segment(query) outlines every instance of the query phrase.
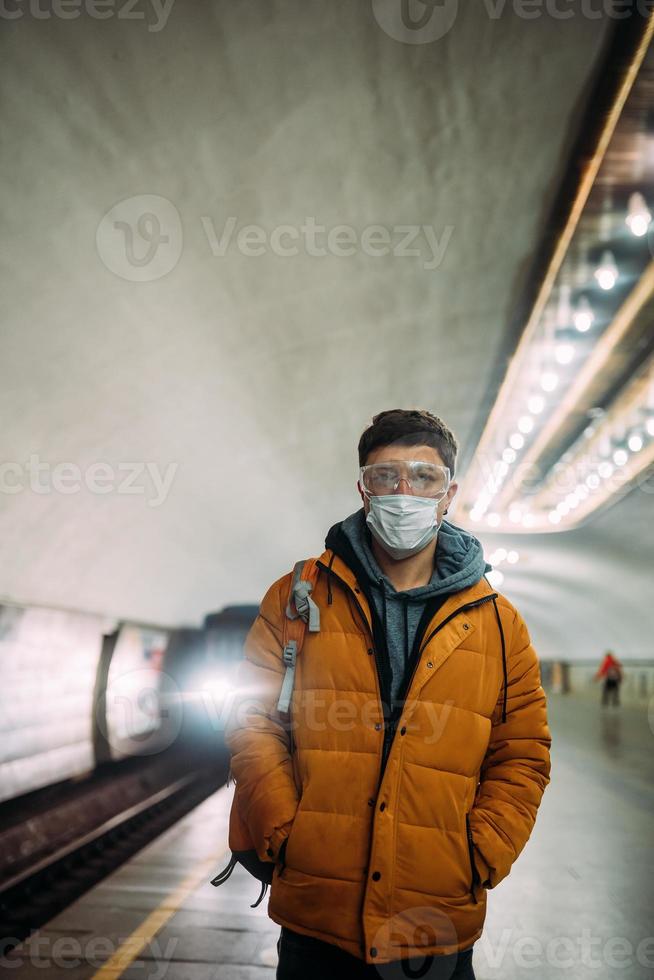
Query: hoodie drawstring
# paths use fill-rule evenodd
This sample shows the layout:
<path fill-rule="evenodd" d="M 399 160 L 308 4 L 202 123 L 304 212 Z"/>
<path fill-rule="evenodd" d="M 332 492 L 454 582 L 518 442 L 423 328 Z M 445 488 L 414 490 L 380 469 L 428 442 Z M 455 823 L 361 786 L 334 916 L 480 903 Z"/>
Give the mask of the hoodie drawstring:
<path fill-rule="evenodd" d="M 383 578 L 380 578 L 378 583 L 381 594 L 382 599 L 383 615 L 383 628 L 384 636 L 387 636 L 387 614 L 386 597 L 384 585 Z"/>
<path fill-rule="evenodd" d="M 495 598 L 492 600 L 499 628 L 501 644 L 503 671 L 503 699 L 502 722 L 506 721 L 507 687 L 508 687 L 506 658 L 505 641 L 503 629 Z"/>
<path fill-rule="evenodd" d="M 404 618 L 405 640 L 404 656 L 405 664 L 407 664 L 409 653 L 409 635 L 408 612 L 408 599 L 403 596 Z"/>
<path fill-rule="evenodd" d="M 336 553 L 333 551 L 330 558 L 328 566 L 328 603 L 330 606 L 333 602 L 332 587 L 332 574 L 333 576 L 332 565 Z"/>

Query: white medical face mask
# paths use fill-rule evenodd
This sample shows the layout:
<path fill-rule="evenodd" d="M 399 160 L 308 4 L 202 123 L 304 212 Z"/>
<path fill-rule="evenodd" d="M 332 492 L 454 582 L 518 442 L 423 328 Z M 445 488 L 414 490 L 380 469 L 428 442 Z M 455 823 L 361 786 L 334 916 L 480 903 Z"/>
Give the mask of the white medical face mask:
<path fill-rule="evenodd" d="M 442 521 L 438 521 L 437 510 L 440 500 L 408 494 L 391 494 L 385 495 L 368 496 L 370 507 L 366 522 L 377 541 L 393 558 L 400 559 L 415 554 L 423 549 L 436 535 Z"/>

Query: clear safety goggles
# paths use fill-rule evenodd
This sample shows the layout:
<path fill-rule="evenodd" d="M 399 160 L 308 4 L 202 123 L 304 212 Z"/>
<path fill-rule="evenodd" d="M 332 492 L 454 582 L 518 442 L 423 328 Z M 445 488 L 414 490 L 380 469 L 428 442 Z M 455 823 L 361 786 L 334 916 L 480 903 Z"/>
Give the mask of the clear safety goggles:
<path fill-rule="evenodd" d="M 441 499 L 447 492 L 450 482 L 450 471 L 447 466 L 418 460 L 405 460 L 391 461 L 370 464 L 360 468 L 359 477 L 362 489 L 374 496 L 394 493 L 403 479 L 416 495 Z"/>

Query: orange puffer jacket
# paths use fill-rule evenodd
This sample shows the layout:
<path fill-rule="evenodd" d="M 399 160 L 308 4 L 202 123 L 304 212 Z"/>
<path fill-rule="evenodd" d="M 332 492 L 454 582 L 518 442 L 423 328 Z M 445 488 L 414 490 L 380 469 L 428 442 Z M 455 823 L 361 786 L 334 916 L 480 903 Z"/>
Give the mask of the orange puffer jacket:
<path fill-rule="evenodd" d="M 333 944 L 370 963 L 379 964 L 406 957 L 450 953 L 468 947 L 481 936 L 486 910 L 486 890 L 495 887 L 507 874 L 529 838 L 550 772 L 550 735 L 538 659 L 521 615 L 506 597 L 492 590 L 486 578 L 447 597 L 423 634 L 419 657 L 388 752 L 383 753 L 384 723 L 370 609 L 355 575 L 340 557 L 329 548 L 318 558 L 322 571 L 312 595 L 320 609 L 320 633 L 308 633 L 298 659 L 289 722 L 276 709 L 284 671 L 281 639 L 291 572 L 276 581 L 267 592 L 247 638 L 239 667 L 240 691 L 224 730 L 242 813 L 261 861 L 275 861 L 267 914 L 276 923 Z"/>

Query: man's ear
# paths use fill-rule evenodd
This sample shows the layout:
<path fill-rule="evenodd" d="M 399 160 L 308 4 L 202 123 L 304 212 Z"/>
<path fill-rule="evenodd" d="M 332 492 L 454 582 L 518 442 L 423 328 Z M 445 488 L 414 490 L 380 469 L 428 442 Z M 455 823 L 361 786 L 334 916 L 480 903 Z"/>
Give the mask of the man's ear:
<path fill-rule="evenodd" d="M 363 502 L 365 503 L 365 499 L 364 494 L 361 487 L 360 482 L 361 481 L 357 480 L 357 488 Z"/>
<path fill-rule="evenodd" d="M 458 483 L 451 483 L 446 496 L 447 501 L 446 508 L 443 514 L 446 514 L 458 489 Z"/>

